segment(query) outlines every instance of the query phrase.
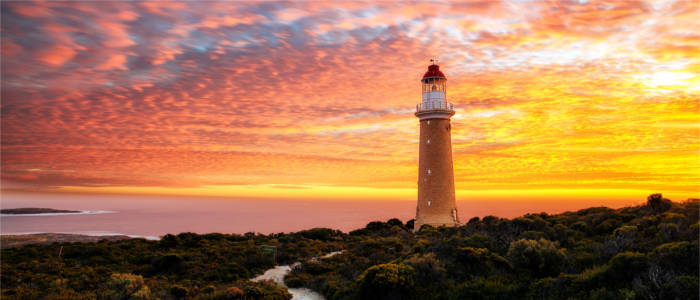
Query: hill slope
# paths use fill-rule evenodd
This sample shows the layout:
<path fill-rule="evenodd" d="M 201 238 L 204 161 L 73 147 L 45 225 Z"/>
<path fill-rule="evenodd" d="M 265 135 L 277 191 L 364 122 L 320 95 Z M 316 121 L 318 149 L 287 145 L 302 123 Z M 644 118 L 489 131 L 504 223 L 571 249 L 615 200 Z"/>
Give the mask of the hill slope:
<path fill-rule="evenodd" d="M 674 203 L 655 194 L 648 197 L 647 205 L 617 209 L 597 207 L 554 215 L 544 213 L 530 214 L 510 220 L 489 216 L 482 219 L 474 218 L 463 226 L 455 228 L 424 228 L 415 236 L 398 220 L 370 223 L 366 228 L 352 232 L 345 239 L 346 253 L 323 262 L 309 261 L 296 268 L 286 279 L 288 286 L 305 286 L 321 291 L 329 299 L 624 299 L 698 299 L 698 199 L 692 199 L 682 203 Z"/>
<path fill-rule="evenodd" d="M 267 283 L 254 283 L 247 280 L 275 265 L 303 261 L 285 280 L 290 287 L 310 287 L 330 299 L 698 299 L 698 199 L 674 203 L 656 194 L 650 196 L 646 205 L 619 209 L 599 207 L 553 215 L 540 213 L 509 219 L 495 217 L 473 218 L 463 226 L 455 228 L 424 228 L 417 234 L 412 233 L 412 220 L 405 224 L 398 219 L 370 223 L 364 228 L 347 234 L 336 230 L 319 228 L 292 233 L 263 235 L 251 233 L 241 235 L 184 233 L 164 236 L 159 242 L 137 239 L 91 243 L 56 243 L 49 245 L 32 245 L 2 250 L 2 299 L 66 298 L 209 299 L 290 299 L 286 289 Z M 316 260 L 310 258 L 344 248 L 344 253 L 326 259 Z M 271 254 L 261 251 L 261 245 L 276 246 L 276 262 Z"/>

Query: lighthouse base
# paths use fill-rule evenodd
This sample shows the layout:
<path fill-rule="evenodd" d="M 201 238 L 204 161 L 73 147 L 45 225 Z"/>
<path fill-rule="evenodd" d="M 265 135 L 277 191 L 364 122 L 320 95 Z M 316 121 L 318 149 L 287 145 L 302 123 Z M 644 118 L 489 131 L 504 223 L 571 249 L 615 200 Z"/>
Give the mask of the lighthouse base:
<path fill-rule="evenodd" d="M 418 232 L 423 225 L 428 225 L 434 227 L 439 227 L 443 226 L 448 227 L 456 227 L 461 225 L 461 224 L 450 219 L 448 220 L 438 220 L 438 218 L 433 219 L 425 221 L 420 221 L 416 220 L 414 223 L 414 227 L 413 231 Z"/>

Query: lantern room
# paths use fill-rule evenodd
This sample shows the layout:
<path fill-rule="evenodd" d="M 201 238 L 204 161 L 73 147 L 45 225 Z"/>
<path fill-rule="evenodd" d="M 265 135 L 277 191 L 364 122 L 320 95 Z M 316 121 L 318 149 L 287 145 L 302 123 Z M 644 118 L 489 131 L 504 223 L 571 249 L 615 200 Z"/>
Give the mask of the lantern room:
<path fill-rule="evenodd" d="M 446 89 L 446 79 L 443 73 L 439 69 L 439 65 L 433 64 L 428 67 L 428 71 L 424 75 L 422 79 L 423 87 L 422 93 L 431 92 L 440 92 L 445 93 Z"/>
<path fill-rule="evenodd" d="M 425 104 L 432 102 L 446 102 L 446 78 L 443 73 L 439 70 L 439 66 L 434 63 L 428 67 L 428 71 L 424 75 L 422 79 L 422 93 L 423 97 L 422 102 Z"/>
<path fill-rule="evenodd" d="M 453 105 L 447 102 L 446 95 L 446 82 L 447 80 L 444 74 L 440 71 L 439 67 L 436 63 L 436 60 L 431 60 L 432 64 L 428 66 L 428 71 L 425 72 L 421 80 L 422 88 L 422 102 L 417 105 L 417 113 L 428 111 L 445 111 L 454 114 Z"/>

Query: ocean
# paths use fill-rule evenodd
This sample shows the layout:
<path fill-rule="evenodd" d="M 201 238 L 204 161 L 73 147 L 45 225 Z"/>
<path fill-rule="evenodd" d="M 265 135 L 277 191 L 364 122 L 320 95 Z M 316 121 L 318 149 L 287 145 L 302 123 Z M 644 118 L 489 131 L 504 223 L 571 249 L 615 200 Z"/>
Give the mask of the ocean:
<path fill-rule="evenodd" d="M 414 217 L 416 200 L 356 200 L 286 200 L 179 197 L 118 195 L 15 193 L 4 192 L 0 201 L 0 208 L 36 207 L 87 211 L 81 214 L 57 215 L 34 215 L 30 216 L 0 215 L 0 234 L 67 233 L 91 235 L 128 235 L 136 237 L 156 238 L 169 233 L 175 234 L 183 232 L 206 233 L 237 233 L 256 232 L 265 234 L 283 232 L 291 232 L 318 227 L 338 229 L 346 232 L 363 227 L 371 221 L 385 221 L 391 218 L 397 218 L 405 222 Z M 639 201 L 615 202 L 592 199 L 588 201 L 563 201 L 540 203 L 529 201 L 491 200 L 457 200 L 460 219 L 463 223 L 475 216 L 482 217 L 488 215 L 511 218 L 528 213 L 548 212 L 555 213 L 595 206 L 618 207 L 642 203 Z"/>

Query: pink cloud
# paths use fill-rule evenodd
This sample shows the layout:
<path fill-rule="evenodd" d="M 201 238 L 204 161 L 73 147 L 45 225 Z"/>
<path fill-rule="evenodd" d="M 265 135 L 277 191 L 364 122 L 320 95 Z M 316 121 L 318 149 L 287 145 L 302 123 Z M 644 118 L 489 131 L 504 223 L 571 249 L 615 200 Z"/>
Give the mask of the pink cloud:
<path fill-rule="evenodd" d="M 61 45 L 54 45 L 47 49 L 41 51 L 37 58 L 41 61 L 48 64 L 55 66 L 60 66 L 71 59 L 75 56 L 76 52 L 73 48 L 67 46 Z"/>
<path fill-rule="evenodd" d="M 113 55 L 105 60 L 105 61 L 96 67 L 97 70 L 109 70 L 116 69 L 125 70 L 129 69 L 124 65 L 127 61 L 127 59 L 125 55 Z"/>

